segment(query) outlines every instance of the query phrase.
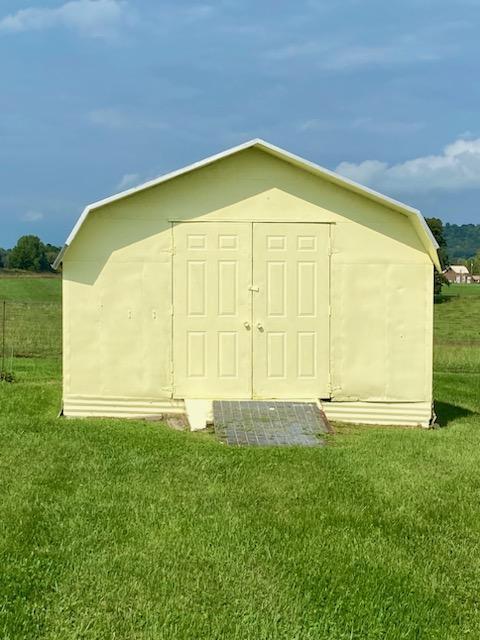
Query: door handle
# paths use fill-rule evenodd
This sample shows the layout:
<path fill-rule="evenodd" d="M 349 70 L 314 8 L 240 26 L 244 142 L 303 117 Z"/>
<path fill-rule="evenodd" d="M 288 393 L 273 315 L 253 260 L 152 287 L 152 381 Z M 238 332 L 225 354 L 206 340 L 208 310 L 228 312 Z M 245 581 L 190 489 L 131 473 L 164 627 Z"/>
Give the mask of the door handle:
<path fill-rule="evenodd" d="M 261 322 L 258 322 L 256 326 L 259 331 L 263 332 L 264 328 Z"/>
<path fill-rule="evenodd" d="M 246 321 L 243 323 L 245 328 L 248 330 L 251 328 L 250 322 Z"/>

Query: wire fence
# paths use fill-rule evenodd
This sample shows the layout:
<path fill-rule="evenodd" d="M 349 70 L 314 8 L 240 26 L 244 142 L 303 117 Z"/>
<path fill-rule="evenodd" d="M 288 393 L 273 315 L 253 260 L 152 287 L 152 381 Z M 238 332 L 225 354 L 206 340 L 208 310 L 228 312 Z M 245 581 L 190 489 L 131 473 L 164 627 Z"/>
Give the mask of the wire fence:
<path fill-rule="evenodd" d="M 35 358 L 60 357 L 62 348 L 61 315 L 61 302 L 43 302 L 2 300 L 0 304 L 0 372 L 7 372 L 12 370 L 14 361 L 19 358 Z"/>

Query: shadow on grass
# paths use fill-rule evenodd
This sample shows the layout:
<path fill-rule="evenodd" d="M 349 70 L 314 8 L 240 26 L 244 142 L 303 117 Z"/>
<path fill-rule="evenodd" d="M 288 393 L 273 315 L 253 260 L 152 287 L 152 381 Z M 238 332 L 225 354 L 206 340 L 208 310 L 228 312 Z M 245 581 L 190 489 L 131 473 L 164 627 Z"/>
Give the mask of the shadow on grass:
<path fill-rule="evenodd" d="M 469 416 L 474 414 L 474 412 L 463 407 L 439 401 L 435 401 L 435 411 L 437 418 L 436 422 L 441 427 L 446 427 L 450 423 L 458 419 Z"/>

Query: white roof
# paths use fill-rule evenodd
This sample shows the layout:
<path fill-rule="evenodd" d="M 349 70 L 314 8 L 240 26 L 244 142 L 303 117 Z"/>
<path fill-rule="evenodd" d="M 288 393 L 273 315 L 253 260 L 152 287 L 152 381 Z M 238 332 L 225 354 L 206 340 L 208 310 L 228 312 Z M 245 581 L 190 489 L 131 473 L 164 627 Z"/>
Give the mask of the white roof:
<path fill-rule="evenodd" d="M 451 265 L 450 268 L 453 271 L 458 274 L 469 274 L 469 272 L 466 266 L 462 265 Z"/>
<path fill-rule="evenodd" d="M 86 207 L 77 221 L 59 254 L 53 264 L 53 268 L 58 268 L 66 251 L 76 236 L 79 230 L 89 214 L 100 207 L 158 185 L 182 175 L 208 165 L 221 159 L 250 148 L 258 148 L 270 154 L 352 191 L 365 196 L 390 208 L 410 217 L 425 247 L 437 269 L 441 271 L 437 250 L 439 246 L 424 219 L 420 211 L 402 203 L 311 162 L 262 140 L 257 138 L 214 155 L 175 171 L 163 175 L 136 187 L 132 188 L 91 204 Z"/>

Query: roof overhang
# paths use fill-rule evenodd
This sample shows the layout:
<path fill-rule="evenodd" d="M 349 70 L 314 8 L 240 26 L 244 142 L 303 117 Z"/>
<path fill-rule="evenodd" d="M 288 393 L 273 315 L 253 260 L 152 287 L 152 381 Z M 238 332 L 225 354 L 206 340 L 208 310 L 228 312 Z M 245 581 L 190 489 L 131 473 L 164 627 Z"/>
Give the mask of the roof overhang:
<path fill-rule="evenodd" d="M 129 197 L 139 192 L 156 186 L 244 150 L 251 148 L 258 148 L 291 164 L 308 171 L 344 188 L 361 195 L 399 212 L 410 218 L 424 246 L 437 270 L 441 273 L 441 267 L 438 252 L 439 246 L 420 211 L 362 185 L 260 139 L 254 139 L 247 142 L 206 158 L 200 161 L 166 174 L 137 186 L 91 204 L 85 208 L 73 228 L 60 252 L 52 265 L 55 270 L 59 267 L 68 248 L 74 240 L 86 218 L 95 210 L 121 199 Z"/>

